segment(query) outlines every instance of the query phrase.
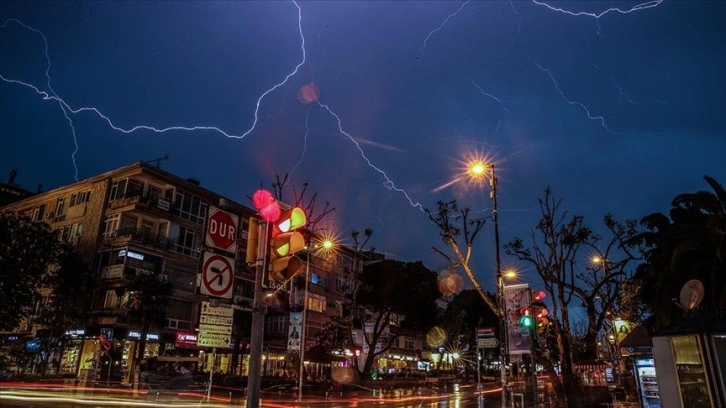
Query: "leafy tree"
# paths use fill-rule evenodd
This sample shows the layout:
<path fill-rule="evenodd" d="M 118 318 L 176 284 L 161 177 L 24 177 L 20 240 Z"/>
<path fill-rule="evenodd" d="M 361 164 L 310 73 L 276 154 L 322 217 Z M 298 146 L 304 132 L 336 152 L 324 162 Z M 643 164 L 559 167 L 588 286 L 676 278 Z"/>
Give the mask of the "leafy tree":
<path fill-rule="evenodd" d="M 17 327 L 22 319 L 30 316 L 36 299 L 36 292 L 41 286 L 43 276 L 56 261 L 58 256 L 58 240 L 57 235 L 46 223 L 34 222 L 28 217 L 7 212 L 0 212 L 0 296 L 3 300 L 3 306 L 0 310 L 0 330 L 9 331 Z"/>
<path fill-rule="evenodd" d="M 699 279 L 706 289 L 700 307 L 702 311 L 722 317 L 726 316 L 726 190 L 714 179 L 708 176 L 703 176 L 713 191 L 700 191 L 693 193 L 680 194 L 674 198 L 668 216 L 661 213 L 651 214 L 640 220 L 647 230 L 637 237 L 646 262 L 636 272 L 636 286 L 639 290 L 640 298 L 655 315 L 655 326 L 661 328 L 667 326 L 681 313 L 672 299 L 679 298 L 680 291 L 684 284 L 691 279 Z"/>
<path fill-rule="evenodd" d="M 81 327 L 85 325 L 95 283 L 94 276 L 81 257 L 72 246 L 66 243 L 60 243 L 60 252 L 57 266 L 49 268 L 43 279 L 43 290 L 47 293 L 46 300 L 35 321 L 44 328 L 39 333 L 43 339 L 43 347 L 46 359 L 53 355 L 52 351 L 59 347 L 61 356 L 65 331 L 75 327 Z M 47 365 L 43 364 L 43 371 Z"/>
<path fill-rule="evenodd" d="M 356 298 L 357 304 L 366 309 L 366 316 L 360 323 L 365 327 L 367 322 L 372 323 L 372 332 L 365 332 L 365 342 L 369 349 L 362 372 L 366 376 L 370 371 L 376 357 L 387 352 L 401 333 L 410 332 L 423 333 L 435 324 L 438 314 L 436 301 L 441 295 L 438 286 L 436 273 L 426 268 L 422 262 L 403 262 L 391 260 L 384 260 L 364 267 L 360 277 L 360 284 Z M 399 318 L 401 324 L 396 328 L 391 325 Z M 379 344 L 380 348 L 376 351 Z"/>
<path fill-rule="evenodd" d="M 159 275 L 143 273 L 138 273 L 134 279 L 126 288 L 126 297 L 127 319 L 130 327 L 139 327 L 141 334 L 141 338 L 138 344 L 136 358 L 141 360 L 144 356 L 146 341 L 145 336 L 151 328 L 162 328 L 165 326 L 166 310 L 169 304 L 169 299 L 173 292 L 173 285 L 167 281 L 161 280 Z"/>
<path fill-rule="evenodd" d="M 479 327 L 495 327 L 499 328 L 499 318 L 486 304 L 476 290 L 466 289 L 455 295 L 449 303 L 442 319 L 442 326 L 449 340 L 455 339 L 461 349 L 476 350 L 477 344 L 476 329 Z M 479 360 L 474 357 L 472 367 L 476 370 L 476 363 Z M 496 299 L 495 294 L 487 293 L 490 299 Z M 499 348 L 496 348 L 496 353 L 499 354 Z"/>

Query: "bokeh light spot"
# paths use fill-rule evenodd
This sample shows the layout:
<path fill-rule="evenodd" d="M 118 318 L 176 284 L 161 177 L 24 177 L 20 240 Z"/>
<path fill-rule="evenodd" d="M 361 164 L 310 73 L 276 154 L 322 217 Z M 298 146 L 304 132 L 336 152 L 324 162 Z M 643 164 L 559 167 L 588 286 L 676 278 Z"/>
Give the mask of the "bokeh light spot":
<path fill-rule="evenodd" d="M 442 294 L 446 296 L 458 294 L 462 289 L 464 284 L 464 280 L 459 274 L 452 270 L 446 270 L 440 274 L 438 281 L 439 290 Z"/>
<path fill-rule="evenodd" d="M 320 95 L 320 89 L 315 83 L 311 83 L 303 86 L 299 89 L 298 94 L 298 99 L 301 103 L 306 104 L 312 103 L 317 101 Z"/>
<path fill-rule="evenodd" d="M 434 326 L 426 335 L 426 341 L 429 346 L 435 348 L 439 347 L 443 345 L 446 339 L 446 332 L 442 328 L 438 326 Z"/>

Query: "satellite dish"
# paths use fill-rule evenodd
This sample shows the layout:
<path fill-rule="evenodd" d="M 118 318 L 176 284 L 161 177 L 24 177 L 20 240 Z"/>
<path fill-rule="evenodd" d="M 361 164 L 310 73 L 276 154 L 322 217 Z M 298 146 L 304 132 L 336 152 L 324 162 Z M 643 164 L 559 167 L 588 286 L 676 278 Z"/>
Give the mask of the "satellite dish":
<path fill-rule="evenodd" d="M 680 303 L 686 310 L 691 311 L 695 310 L 703 300 L 704 296 L 704 287 L 700 280 L 692 279 L 685 283 L 680 292 Z"/>

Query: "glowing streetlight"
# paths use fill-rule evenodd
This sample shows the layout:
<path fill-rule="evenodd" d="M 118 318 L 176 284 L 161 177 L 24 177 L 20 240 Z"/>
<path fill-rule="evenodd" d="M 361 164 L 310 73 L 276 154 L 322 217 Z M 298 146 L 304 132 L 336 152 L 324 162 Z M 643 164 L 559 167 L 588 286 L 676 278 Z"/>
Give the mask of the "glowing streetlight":
<path fill-rule="evenodd" d="M 308 247 L 306 258 L 305 283 L 304 292 L 302 302 L 302 312 L 300 340 L 300 360 L 298 388 L 298 399 L 302 401 L 303 391 L 304 367 L 304 360 L 306 337 L 307 300 L 309 287 L 310 258 L 311 252 L 327 253 L 333 250 L 335 244 L 334 243 L 331 238 L 323 238 L 323 240 L 316 244 Z"/>
<path fill-rule="evenodd" d="M 505 359 L 507 350 L 506 341 L 506 323 L 505 325 L 506 314 L 504 310 L 503 291 L 503 274 L 501 269 L 499 231 L 498 222 L 497 195 L 496 191 L 497 181 L 494 165 L 490 162 L 478 157 L 471 157 L 466 164 L 466 172 L 470 179 L 475 182 L 481 182 L 488 179 L 490 184 L 490 197 L 492 201 L 492 218 L 494 227 L 497 294 L 497 302 L 499 310 L 500 330 L 502 334 L 502 340 L 500 343 L 501 365 L 501 384 L 502 388 L 501 395 L 503 407 L 506 403 L 506 382 L 507 384 Z"/>

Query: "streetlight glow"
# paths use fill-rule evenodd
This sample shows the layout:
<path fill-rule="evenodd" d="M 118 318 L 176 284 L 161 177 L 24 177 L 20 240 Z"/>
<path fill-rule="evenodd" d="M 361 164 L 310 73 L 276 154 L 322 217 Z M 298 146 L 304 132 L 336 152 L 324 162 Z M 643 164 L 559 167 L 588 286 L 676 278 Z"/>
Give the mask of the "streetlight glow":
<path fill-rule="evenodd" d="M 513 279 L 517 277 L 517 271 L 513 269 L 509 269 L 503 272 L 503 277 L 507 278 L 508 279 Z"/>

